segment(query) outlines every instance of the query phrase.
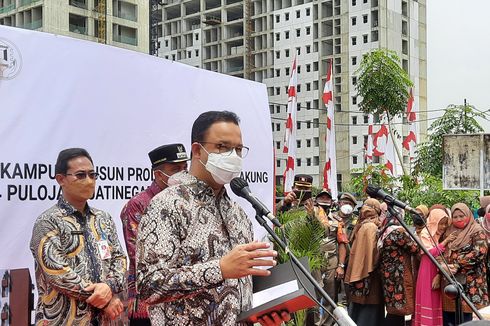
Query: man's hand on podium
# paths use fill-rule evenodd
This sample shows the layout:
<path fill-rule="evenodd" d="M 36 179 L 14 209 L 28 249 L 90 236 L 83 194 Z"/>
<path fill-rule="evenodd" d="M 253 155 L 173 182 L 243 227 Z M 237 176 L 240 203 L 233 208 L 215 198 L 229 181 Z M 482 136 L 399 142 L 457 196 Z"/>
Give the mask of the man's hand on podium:
<path fill-rule="evenodd" d="M 258 269 L 253 267 L 260 266 L 276 266 L 276 261 L 272 259 L 261 259 L 259 258 L 273 257 L 273 258 L 277 256 L 277 252 L 273 250 L 263 250 L 269 248 L 271 244 L 264 242 L 252 242 L 247 244 L 238 245 L 227 254 L 221 258 L 220 263 L 221 272 L 224 279 L 234 279 L 244 277 L 249 275 L 264 276 L 270 275 L 270 271 L 263 269 Z"/>
<path fill-rule="evenodd" d="M 286 322 L 290 320 L 290 314 L 286 311 L 282 311 L 280 315 L 276 312 L 274 312 L 268 315 L 265 315 L 259 318 L 258 321 L 262 326 L 278 326 L 283 324 L 283 322 Z"/>

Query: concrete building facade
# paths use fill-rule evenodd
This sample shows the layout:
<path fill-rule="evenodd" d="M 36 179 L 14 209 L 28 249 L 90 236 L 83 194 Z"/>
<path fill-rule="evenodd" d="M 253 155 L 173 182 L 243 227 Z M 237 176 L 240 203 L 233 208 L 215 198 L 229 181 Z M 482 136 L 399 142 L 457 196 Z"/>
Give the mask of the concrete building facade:
<path fill-rule="evenodd" d="M 149 43 L 149 0 L 0 0 L 0 25 L 4 25 L 58 34 L 103 43 L 141 52 L 148 53 Z"/>
<path fill-rule="evenodd" d="M 420 111 L 418 115 L 420 138 L 425 139 L 427 126 L 426 35 L 426 11 L 425 0 L 190 0 L 182 1 L 168 0 L 162 7 L 161 39 L 160 56 L 210 70 L 262 82 L 267 85 L 276 159 L 276 178 L 279 183 L 285 170 L 286 156 L 282 154 L 287 106 L 287 89 L 293 57 L 298 56 L 297 156 L 295 172 L 312 174 L 315 186 L 321 186 L 325 161 L 325 141 L 326 117 L 324 104 L 321 99 L 329 60 L 333 60 L 333 71 L 338 179 L 340 187 L 356 173 L 366 167 L 365 151 L 368 129 L 368 116 L 359 111 L 358 104 L 360 100 L 355 93 L 356 73 L 364 53 L 379 48 L 394 50 L 400 57 L 402 66 L 409 74 L 414 84 L 415 107 Z M 403 138 L 409 131 L 404 118 L 394 120 L 398 134 Z M 407 151 L 402 151 L 403 161 L 407 168 L 410 164 Z M 375 163 L 384 163 L 382 159 L 375 159 Z M 401 138 L 396 141 L 401 149 Z M 397 170 L 401 173 L 401 163 Z M 374 132 L 380 127 L 375 125 Z"/>

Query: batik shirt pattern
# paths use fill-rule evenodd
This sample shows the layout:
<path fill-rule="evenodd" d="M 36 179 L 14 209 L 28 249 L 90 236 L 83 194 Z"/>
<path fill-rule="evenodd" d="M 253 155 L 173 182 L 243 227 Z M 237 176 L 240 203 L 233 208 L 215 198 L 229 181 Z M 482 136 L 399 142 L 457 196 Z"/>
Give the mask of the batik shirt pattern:
<path fill-rule="evenodd" d="M 128 292 L 128 317 L 133 318 L 148 318 L 147 304 L 137 296 L 135 285 L 136 275 L 135 261 L 136 245 L 136 241 L 138 228 L 141 218 L 150 202 L 153 197 L 162 190 L 154 180 L 153 182 L 148 188 L 131 199 L 124 207 L 121 213 L 121 219 L 123 226 L 123 230 L 129 261 L 129 265 L 127 278 Z"/>
<path fill-rule="evenodd" d="M 152 325 L 238 325 L 237 317 L 241 311 L 250 309 L 252 293 L 251 277 L 223 280 L 219 263 L 221 258 L 237 245 L 251 242 L 253 238 L 251 223 L 242 209 L 227 196 L 225 188 L 216 196 L 210 187 L 184 171 L 174 176 L 179 185 L 167 188 L 154 197 L 140 223 L 137 244 L 137 288 L 141 297 L 150 303 L 149 312 Z"/>
<path fill-rule="evenodd" d="M 102 312 L 84 301 L 92 294 L 82 290 L 90 284 L 101 282 L 108 284 L 114 294 L 123 290 L 124 276 L 126 269 L 126 258 L 118 239 L 115 225 L 110 215 L 105 212 L 88 206 L 83 214 L 75 210 L 62 196 L 58 203 L 40 215 L 34 224 L 30 246 L 35 262 L 35 271 L 39 297 L 36 312 L 36 325 L 90 325 L 94 320 L 102 318 Z M 99 253 L 98 244 L 102 240 L 107 240 L 112 258 L 102 260 Z"/>

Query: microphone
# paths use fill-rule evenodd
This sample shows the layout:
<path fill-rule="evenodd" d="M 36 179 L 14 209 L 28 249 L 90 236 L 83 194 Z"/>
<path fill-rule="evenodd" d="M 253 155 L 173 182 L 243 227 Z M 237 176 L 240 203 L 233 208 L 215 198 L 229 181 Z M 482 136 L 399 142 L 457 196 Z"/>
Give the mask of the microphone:
<path fill-rule="evenodd" d="M 246 180 L 240 177 L 236 177 L 231 180 L 230 186 L 232 190 L 236 195 L 245 199 L 250 203 L 251 203 L 256 212 L 261 215 L 266 217 L 277 227 L 282 227 L 281 223 L 278 220 L 262 202 L 257 198 L 252 193 Z"/>
<path fill-rule="evenodd" d="M 370 197 L 383 200 L 385 203 L 399 207 L 413 214 L 419 215 L 419 212 L 414 209 L 407 204 L 397 199 L 391 195 L 382 190 L 380 187 L 372 185 L 368 185 L 366 192 Z"/>

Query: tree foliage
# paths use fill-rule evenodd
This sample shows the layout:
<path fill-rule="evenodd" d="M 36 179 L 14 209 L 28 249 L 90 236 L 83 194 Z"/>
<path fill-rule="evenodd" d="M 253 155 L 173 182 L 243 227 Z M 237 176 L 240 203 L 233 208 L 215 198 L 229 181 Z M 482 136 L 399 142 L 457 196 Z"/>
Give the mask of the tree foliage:
<path fill-rule="evenodd" d="M 406 71 L 400 67 L 400 59 L 394 51 L 383 49 L 376 49 L 364 55 L 358 70 L 356 72 L 358 76 L 356 87 L 357 92 L 362 98 L 358 105 L 362 112 L 376 114 L 388 113 L 389 118 L 397 116 L 405 112 L 409 95 L 409 88 L 413 85 Z"/>
<path fill-rule="evenodd" d="M 416 174 L 428 174 L 437 177 L 442 178 L 442 170 L 443 148 L 442 150 L 443 135 L 450 134 L 466 134 L 482 132 L 483 129 L 475 118 L 484 116 L 476 110 L 474 106 L 470 105 L 449 105 L 446 109 L 444 115 L 432 123 L 428 130 L 429 135 L 427 141 L 418 145 L 417 148 L 418 153 L 414 170 Z"/>

